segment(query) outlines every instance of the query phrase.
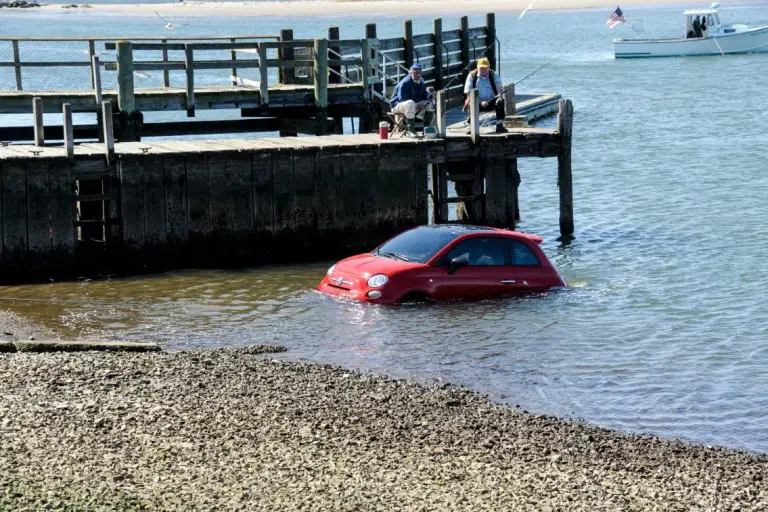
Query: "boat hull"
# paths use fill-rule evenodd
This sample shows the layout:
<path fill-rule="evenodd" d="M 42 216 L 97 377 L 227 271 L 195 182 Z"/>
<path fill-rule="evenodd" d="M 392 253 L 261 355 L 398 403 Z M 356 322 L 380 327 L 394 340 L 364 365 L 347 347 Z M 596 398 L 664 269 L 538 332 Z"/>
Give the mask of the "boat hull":
<path fill-rule="evenodd" d="M 768 52 L 768 27 L 760 27 L 743 32 L 713 37 L 690 39 L 656 39 L 634 40 L 614 40 L 614 52 L 616 58 L 672 57 L 677 56 L 701 56 L 712 55 Z"/>

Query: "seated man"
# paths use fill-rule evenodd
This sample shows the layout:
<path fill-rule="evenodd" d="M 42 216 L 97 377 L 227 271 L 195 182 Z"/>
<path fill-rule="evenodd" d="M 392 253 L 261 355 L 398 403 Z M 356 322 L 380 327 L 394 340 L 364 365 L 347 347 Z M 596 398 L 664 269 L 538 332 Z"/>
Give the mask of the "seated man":
<path fill-rule="evenodd" d="M 481 112 L 495 111 L 497 123 L 496 128 L 496 133 L 506 133 L 507 129 L 503 125 L 503 121 L 505 117 L 505 112 L 504 99 L 497 95 L 503 90 L 503 83 L 497 73 L 490 69 L 490 64 L 488 58 L 480 58 L 477 62 L 477 68 L 468 75 L 463 92 L 467 95 L 464 106 L 465 111 L 469 109 L 470 98 L 469 94 L 471 90 L 476 89 L 479 91 L 480 109 Z"/>
<path fill-rule="evenodd" d="M 424 126 L 431 126 L 434 116 L 434 109 L 425 84 L 421 77 L 422 68 L 419 64 L 415 64 L 410 68 L 409 75 L 398 83 L 389 102 L 393 113 L 404 115 L 406 119 L 406 132 L 412 135 L 415 131 L 415 119 L 417 112 L 424 112 Z"/>

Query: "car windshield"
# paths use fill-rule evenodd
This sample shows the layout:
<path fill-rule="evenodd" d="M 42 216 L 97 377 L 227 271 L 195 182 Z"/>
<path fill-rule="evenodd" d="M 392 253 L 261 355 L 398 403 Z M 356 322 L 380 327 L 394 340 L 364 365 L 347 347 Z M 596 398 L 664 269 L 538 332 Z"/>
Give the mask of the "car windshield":
<path fill-rule="evenodd" d="M 374 254 L 410 262 L 425 263 L 450 242 L 463 234 L 458 230 L 427 227 L 419 227 L 405 232 L 388 241 L 377 249 Z"/>

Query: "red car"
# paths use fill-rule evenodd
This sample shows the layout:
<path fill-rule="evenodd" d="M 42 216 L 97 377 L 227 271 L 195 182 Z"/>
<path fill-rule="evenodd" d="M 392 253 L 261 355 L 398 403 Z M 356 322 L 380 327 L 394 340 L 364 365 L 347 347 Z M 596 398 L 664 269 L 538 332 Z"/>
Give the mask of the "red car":
<path fill-rule="evenodd" d="M 436 301 L 467 300 L 518 295 L 567 285 L 540 248 L 542 237 L 508 230 L 464 225 L 432 225 L 414 228 L 398 235 L 371 252 L 346 258 L 329 268 L 318 289 L 326 294 L 346 297 L 369 302 L 389 304 L 417 301 Z"/>

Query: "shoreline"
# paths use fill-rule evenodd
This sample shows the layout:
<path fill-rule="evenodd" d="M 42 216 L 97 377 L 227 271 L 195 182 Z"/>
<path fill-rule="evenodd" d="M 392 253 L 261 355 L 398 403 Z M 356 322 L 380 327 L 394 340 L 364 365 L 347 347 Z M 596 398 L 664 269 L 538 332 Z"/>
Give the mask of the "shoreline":
<path fill-rule="evenodd" d="M 88 8 L 71 9 L 70 11 L 87 12 L 108 12 L 122 14 L 154 15 L 156 11 L 161 14 L 189 16 L 218 14 L 245 16 L 312 16 L 384 14 L 404 16 L 408 15 L 477 14 L 484 14 L 488 12 L 503 13 L 520 13 L 529 5 L 529 0 L 491 0 L 481 3 L 468 3 L 457 0 L 426 0 L 414 2 L 403 2 L 392 0 L 362 0 L 300 1 L 290 0 L 283 2 L 193 2 L 150 4 L 95 4 Z M 608 16 L 617 4 L 608 0 L 574 0 L 566 2 L 559 0 L 539 0 L 531 12 L 542 11 L 595 9 L 605 8 Z M 674 0 L 660 4 L 657 0 L 633 0 L 629 6 L 697 5 L 692 0 Z M 37 9 L 47 12 L 68 12 L 61 8 L 61 4 L 48 4 Z"/>
<path fill-rule="evenodd" d="M 180 507 L 236 509 L 337 508 L 342 504 L 359 508 L 467 510 L 533 509 L 540 510 L 757 509 L 768 500 L 768 456 L 642 435 L 624 434 L 578 422 L 527 413 L 490 402 L 486 397 L 451 384 L 429 385 L 348 371 L 334 366 L 272 360 L 268 354 L 275 346 L 255 346 L 243 348 L 151 353 L 108 353 L 0 354 L 0 380 L 5 384 L 0 399 L 0 472 L 0 510 L 43 506 L 85 508 L 164 510 Z"/>

